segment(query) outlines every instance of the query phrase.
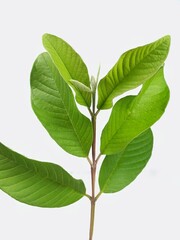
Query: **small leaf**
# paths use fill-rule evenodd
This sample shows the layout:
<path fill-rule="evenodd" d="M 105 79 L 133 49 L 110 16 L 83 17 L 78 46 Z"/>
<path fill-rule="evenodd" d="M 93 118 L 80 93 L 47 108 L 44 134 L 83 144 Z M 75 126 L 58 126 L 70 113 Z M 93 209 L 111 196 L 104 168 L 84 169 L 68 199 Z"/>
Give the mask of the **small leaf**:
<path fill-rule="evenodd" d="M 91 76 L 91 84 L 92 92 L 95 93 L 96 91 L 97 85 L 97 81 L 94 76 Z"/>
<path fill-rule="evenodd" d="M 69 44 L 62 39 L 56 36 L 49 34 L 44 34 L 43 37 L 43 44 L 45 48 L 50 55 L 52 59 L 64 80 L 73 87 L 73 88 L 76 93 L 76 99 L 78 103 L 85 106 L 90 107 L 91 103 L 91 94 L 88 92 L 83 91 L 79 88 L 74 87 L 70 82 L 71 79 L 76 79 L 76 80 L 90 88 L 90 84 L 88 72 L 87 68 L 85 64 L 79 55 L 74 50 Z"/>
<path fill-rule="evenodd" d="M 92 93 L 92 90 L 88 87 L 82 83 L 76 80 L 72 79 L 71 81 L 70 79 L 70 83 L 74 86 L 74 88 L 78 89 L 82 92 L 87 92 Z"/>
<path fill-rule="evenodd" d="M 67 84 L 63 79 L 54 65 L 48 53 L 42 53 L 36 60 L 33 66 L 31 74 L 31 91 L 32 107 L 38 118 L 51 136 L 63 149 L 69 153 L 81 157 L 87 157 L 92 143 L 92 125 L 89 119 L 79 112 L 74 100 L 74 97 L 71 90 Z"/>
<path fill-rule="evenodd" d="M 103 130 L 101 137 L 101 153 L 109 155 L 114 154 L 120 152 L 135 138 L 140 134 L 150 127 L 161 117 L 164 112 L 168 102 L 169 98 L 169 90 L 166 84 L 163 73 L 163 68 L 161 68 L 155 75 L 144 84 L 140 93 L 136 96 L 129 96 L 122 99 L 117 102 L 113 108 L 110 118 L 108 122 Z"/>
<path fill-rule="evenodd" d="M 101 192 L 107 193 L 111 193 L 116 192 L 121 190 L 131 183 L 140 173 L 146 165 L 151 156 L 153 144 L 153 136 L 150 128 L 143 133 L 133 140 L 122 152 L 115 155 L 110 155 L 106 156 L 103 162 L 100 170 L 99 181 L 100 188 Z"/>
<path fill-rule="evenodd" d="M 11 150 L 5 146 L 0 142 L 0 189 L 12 197 L 21 202 L 31 205 L 41 207 L 49 207 L 47 208 L 62 207 L 71 204 L 77 201 L 82 198 L 85 194 L 85 188 L 84 183 L 80 180 L 75 179 L 61 167 L 55 164 L 45 162 L 41 162 L 29 159 Z"/>
<path fill-rule="evenodd" d="M 168 54 L 170 43 L 170 36 L 166 36 L 150 44 L 133 49 L 126 52 L 122 55 L 116 64 L 109 72 L 100 82 L 98 88 L 98 97 L 99 95 L 98 104 L 98 109 L 107 109 L 112 107 L 113 103 L 113 99 L 119 95 L 127 91 L 135 88 L 142 84 L 154 75 L 159 69 L 163 64 Z"/>

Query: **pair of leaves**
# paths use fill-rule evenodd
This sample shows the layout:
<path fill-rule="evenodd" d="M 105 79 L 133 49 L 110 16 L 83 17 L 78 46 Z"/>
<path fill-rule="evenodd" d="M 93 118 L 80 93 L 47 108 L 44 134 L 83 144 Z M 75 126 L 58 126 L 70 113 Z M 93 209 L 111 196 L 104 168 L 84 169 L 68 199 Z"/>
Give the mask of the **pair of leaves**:
<path fill-rule="evenodd" d="M 19 201 L 27 204 L 42 207 L 60 207 L 68 205 L 77 201 L 85 195 L 85 187 L 82 180 L 77 180 L 72 177 L 61 167 L 53 163 L 41 162 L 29 159 L 9 149 L 0 143 L 0 189 Z M 101 167 L 99 178 L 99 183 L 101 192 L 110 193 L 119 191 L 125 187 L 133 181 L 146 165 L 151 155 L 153 143 L 153 138 L 151 130 L 149 129 L 136 138 L 127 146 L 125 150 L 118 154 L 106 156 Z"/>

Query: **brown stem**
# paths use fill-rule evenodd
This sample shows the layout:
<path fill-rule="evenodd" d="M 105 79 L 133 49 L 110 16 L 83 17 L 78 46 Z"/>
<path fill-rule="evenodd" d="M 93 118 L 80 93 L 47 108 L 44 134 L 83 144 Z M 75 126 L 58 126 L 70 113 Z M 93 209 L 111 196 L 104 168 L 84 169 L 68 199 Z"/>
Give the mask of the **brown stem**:
<path fill-rule="evenodd" d="M 89 239 L 90 240 L 92 240 L 93 236 L 94 227 L 95 211 L 95 200 L 96 202 L 95 197 L 95 181 L 96 169 L 96 165 L 95 165 L 91 167 L 91 173 L 92 187 L 92 191 L 91 204 L 91 208 L 90 223 Z"/>
<path fill-rule="evenodd" d="M 92 240 L 93 238 L 94 223 L 95 215 L 95 201 L 96 203 L 95 194 L 95 188 L 96 170 L 96 123 L 95 106 L 95 92 L 93 95 L 93 112 L 92 117 L 93 135 L 92 152 L 92 157 L 91 174 L 91 181 L 92 189 L 91 204 L 91 208 L 90 223 L 89 240 Z"/>

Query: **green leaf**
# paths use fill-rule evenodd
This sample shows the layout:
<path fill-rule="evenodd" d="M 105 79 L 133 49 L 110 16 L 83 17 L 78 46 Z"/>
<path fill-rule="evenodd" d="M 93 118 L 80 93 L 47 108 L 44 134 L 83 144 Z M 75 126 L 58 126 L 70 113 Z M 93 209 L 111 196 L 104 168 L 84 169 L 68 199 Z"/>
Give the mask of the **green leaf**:
<path fill-rule="evenodd" d="M 154 75 L 159 69 L 163 64 L 168 54 L 170 43 L 170 36 L 166 36 L 154 42 L 147 45 L 136 48 L 128 51 L 123 54 L 113 68 L 109 72 L 100 82 L 98 88 L 98 97 L 99 95 L 98 104 L 98 109 L 107 109 L 112 107 L 113 103 L 113 99 L 119 95 L 127 91 L 135 88 L 142 84 Z"/>
<path fill-rule="evenodd" d="M 153 135 L 150 128 L 133 140 L 122 152 L 115 155 L 110 155 L 106 156 L 103 162 L 100 170 L 99 181 L 100 188 L 101 192 L 107 193 L 111 193 L 119 191 L 126 187 L 128 185 L 136 178 L 146 165 L 151 156 L 153 144 Z"/>
<path fill-rule="evenodd" d="M 53 208 L 54 207 L 62 207 L 73 203 L 77 201 L 85 195 L 85 188 L 84 183 L 80 180 L 76 180 L 61 167 L 55 164 L 45 162 L 41 162 L 29 159 L 11 150 L 5 146 L 0 142 L 0 189 L 14 198 L 19 201 L 33 206 Z"/>
<path fill-rule="evenodd" d="M 78 89 L 82 92 L 87 92 L 92 93 L 92 90 L 88 87 L 82 83 L 76 80 L 72 79 L 71 81 L 70 79 L 70 83 L 74 86 L 74 88 Z"/>
<path fill-rule="evenodd" d="M 77 80 L 88 87 L 90 87 L 90 84 L 88 72 L 87 68 L 85 64 L 79 55 L 74 50 L 69 44 L 62 39 L 56 36 L 49 34 L 44 34 L 43 37 L 43 44 L 46 50 L 47 50 L 56 66 L 64 80 L 73 87 L 73 88 L 76 93 L 76 99 L 78 103 L 85 106 L 90 107 L 91 103 L 91 94 L 88 92 L 81 91 L 81 89 L 77 88 L 72 85 L 70 81 L 71 79 L 75 79 Z"/>
<path fill-rule="evenodd" d="M 129 96 L 122 99 L 117 102 L 113 108 L 110 118 L 108 122 L 103 130 L 101 137 L 101 153 L 109 155 L 114 154 L 120 152 L 135 138 L 144 131 L 150 127 L 161 117 L 164 112 L 168 102 L 169 98 L 169 90 L 164 79 L 163 68 L 161 68 L 155 75 L 144 84 L 141 91 L 137 96 Z"/>
<path fill-rule="evenodd" d="M 63 79 L 56 68 L 51 59 L 48 53 L 42 53 L 36 60 L 33 66 L 31 74 L 31 89 L 32 107 L 38 118 L 51 136 L 63 149 L 69 153 L 81 157 L 87 157 L 92 143 L 92 125 L 89 119 L 79 112 L 74 100 L 74 97 L 71 90 L 67 84 Z"/>

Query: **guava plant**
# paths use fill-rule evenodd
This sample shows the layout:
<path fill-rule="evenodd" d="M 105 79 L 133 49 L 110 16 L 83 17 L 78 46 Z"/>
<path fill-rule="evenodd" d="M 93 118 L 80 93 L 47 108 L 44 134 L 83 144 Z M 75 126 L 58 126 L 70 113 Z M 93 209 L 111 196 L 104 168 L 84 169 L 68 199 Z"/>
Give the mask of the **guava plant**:
<path fill-rule="evenodd" d="M 43 44 L 47 52 L 41 53 L 34 62 L 30 78 L 32 107 L 36 115 L 53 140 L 68 153 L 86 159 L 91 171 L 92 194 L 87 193 L 83 181 L 73 178 L 68 172 L 58 165 L 29 159 L 12 150 L 0 143 L 0 189 L 20 202 L 39 207 L 54 208 L 66 206 L 86 197 L 90 200 L 91 206 L 89 240 L 92 240 L 94 223 L 95 205 L 102 193 L 112 193 L 120 191 L 133 181 L 146 165 L 151 155 L 153 144 L 153 135 L 150 127 L 163 115 L 169 99 L 169 90 L 164 78 L 163 69 L 165 60 L 168 54 L 170 43 L 170 37 L 166 36 L 154 42 L 128 51 L 123 54 L 112 69 L 99 81 L 99 76 L 90 78 L 85 64 L 81 58 L 67 42 L 53 35 L 45 34 L 43 38 Z M 105 126 L 100 137 L 100 151 L 96 147 L 96 120 L 100 111 L 112 108 L 109 120 Z M 99 192 L 95 192 L 96 168 L 101 157 L 103 159 L 99 174 Z M 142 85 L 140 92 L 136 95 L 125 96 L 120 99 L 115 98 L 134 88 Z M 89 116 L 83 115 L 77 107 L 76 103 L 88 108 Z M 113 106 L 113 99 L 118 99 Z"/>

